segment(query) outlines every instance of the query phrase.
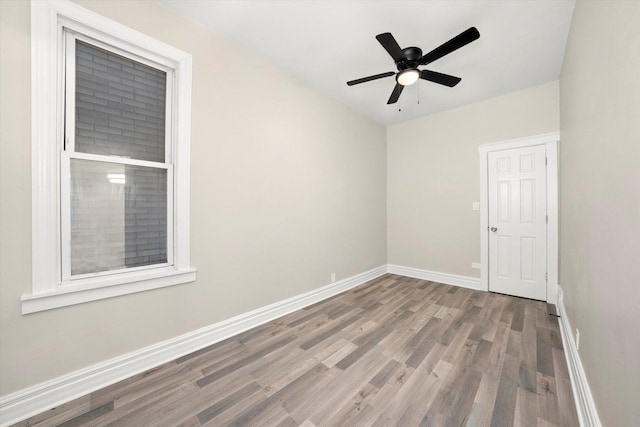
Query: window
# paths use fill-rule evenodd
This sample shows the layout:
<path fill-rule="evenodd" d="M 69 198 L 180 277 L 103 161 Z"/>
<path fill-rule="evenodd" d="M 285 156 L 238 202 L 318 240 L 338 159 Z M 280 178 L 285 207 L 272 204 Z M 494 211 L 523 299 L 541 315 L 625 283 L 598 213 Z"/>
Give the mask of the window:
<path fill-rule="evenodd" d="M 170 126 L 171 111 L 170 107 L 172 70 L 127 57 L 124 53 L 97 46 L 78 34 L 65 29 L 65 124 L 61 182 L 62 278 L 63 282 L 98 274 L 110 274 L 125 269 L 172 265 L 172 254 L 168 252 L 168 239 L 172 234 L 171 212 L 167 202 L 173 189 L 167 183 L 172 174 Z"/>
<path fill-rule="evenodd" d="M 33 294 L 23 296 L 23 314 L 166 286 L 195 281 L 195 271 L 189 264 L 189 148 L 191 59 L 189 55 L 66 1 L 32 1 L 32 61 L 33 253 Z"/>

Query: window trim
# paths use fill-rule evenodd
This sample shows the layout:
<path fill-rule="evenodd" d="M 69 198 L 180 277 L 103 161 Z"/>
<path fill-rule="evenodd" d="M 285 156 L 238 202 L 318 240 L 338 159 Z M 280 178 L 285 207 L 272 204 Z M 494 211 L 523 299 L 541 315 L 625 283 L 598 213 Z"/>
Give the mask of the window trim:
<path fill-rule="evenodd" d="M 26 314 L 111 297 L 194 281 L 196 277 L 196 269 L 190 266 L 190 209 L 190 185 L 189 181 L 190 153 L 191 93 L 192 59 L 191 55 L 66 0 L 31 0 L 32 147 L 32 292 L 22 297 L 22 313 Z M 72 286 L 61 282 L 61 238 L 60 173 L 64 127 L 63 72 L 64 68 L 62 51 L 64 44 L 62 26 L 66 27 L 114 47 L 151 60 L 174 70 L 173 114 L 171 118 L 173 179 L 173 203 L 174 253 L 173 266 L 139 270 L 93 278 L 91 281 Z"/>

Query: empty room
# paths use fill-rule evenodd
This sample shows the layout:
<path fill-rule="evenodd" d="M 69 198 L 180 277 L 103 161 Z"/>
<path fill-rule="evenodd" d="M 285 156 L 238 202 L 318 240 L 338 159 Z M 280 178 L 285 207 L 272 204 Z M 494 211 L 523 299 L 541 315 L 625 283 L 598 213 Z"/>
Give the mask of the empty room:
<path fill-rule="evenodd" d="M 640 0 L 242 0 L 0 0 L 0 426 L 590 426 L 632 427 L 640 420 L 640 10 Z"/>

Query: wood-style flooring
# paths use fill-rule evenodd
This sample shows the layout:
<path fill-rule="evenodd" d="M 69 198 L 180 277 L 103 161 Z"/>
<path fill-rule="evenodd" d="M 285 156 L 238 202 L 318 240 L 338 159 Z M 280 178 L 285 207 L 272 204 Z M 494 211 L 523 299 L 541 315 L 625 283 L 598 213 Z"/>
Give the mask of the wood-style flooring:
<path fill-rule="evenodd" d="M 26 420 L 17 425 L 62 426 L 305 426 L 577 426 L 578 422 L 557 320 L 548 314 L 546 303 L 387 274 L 364 285 L 118 383 Z"/>

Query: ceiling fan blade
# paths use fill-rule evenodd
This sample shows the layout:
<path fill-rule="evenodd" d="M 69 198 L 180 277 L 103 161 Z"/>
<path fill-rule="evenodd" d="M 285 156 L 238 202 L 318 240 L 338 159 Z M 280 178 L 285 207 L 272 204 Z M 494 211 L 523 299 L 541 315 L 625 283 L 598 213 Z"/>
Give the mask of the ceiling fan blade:
<path fill-rule="evenodd" d="M 376 36 L 376 38 L 379 42 L 391 56 L 394 60 L 396 62 L 403 60 L 406 60 L 406 56 L 398 44 L 393 36 L 389 33 L 384 33 Z"/>
<path fill-rule="evenodd" d="M 420 60 L 420 64 L 424 65 L 432 62 L 476 40 L 480 37 L 479 31 L 475 27 L 471 27 L 423 56 Z"/>
<path fill-rule="evenodd" d="M 404 88 L 404 86 L 397 83 L 387 103 L 388 104 L 392 104 L 397 102 L 399 97 L 402 92 Z"/>
<path fill-rule="evenodd" d="M 370 81 L 395 75 L 395 72 L 387 72 L 379 74 L 350 81 L 347 82 L 347 85 L 350 86 Z"/>
<path fill-rule="evenodd" d="M 443 85 L 450 87 L 453 87 L 458 84 L 461 80 L 461 78 L 453 76 L 432 71 L 428 70 L 422 70 L 421 73 L 420 78 L 426 80 Z"/>

